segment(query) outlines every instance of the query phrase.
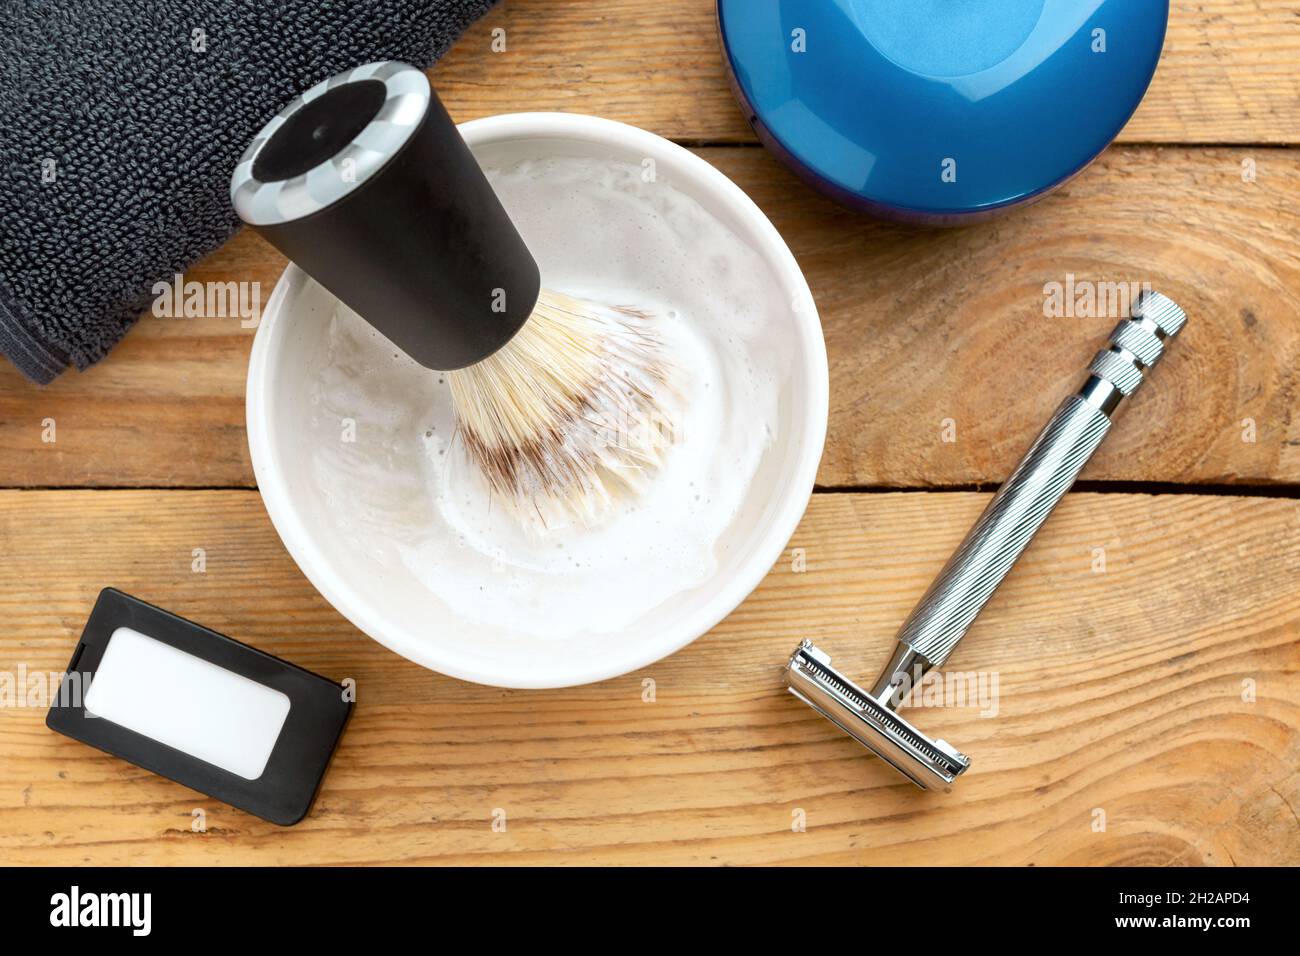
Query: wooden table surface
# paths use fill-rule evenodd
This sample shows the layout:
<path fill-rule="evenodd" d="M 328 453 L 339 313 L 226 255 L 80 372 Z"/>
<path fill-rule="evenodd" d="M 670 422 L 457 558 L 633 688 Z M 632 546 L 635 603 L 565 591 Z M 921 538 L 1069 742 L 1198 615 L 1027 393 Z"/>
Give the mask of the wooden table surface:
<path fill-rule="evenodd" d="M 252 333 L 235 319 L 143 319 L 106 363 L 38 390 L 0 366 L 0 673 L 62 671 L 99 588 L 111 584 L 335 679 L 355 678 L 359 703 L 311 816 L 282 830 L 46 730 L 40 707 L 0 708 L 0 863 L 777 863 L 1300 864 L 1300 414 L 1300 6 L 1293 0 L 1175 0 L 1162 63 L 1147 98 L 1115 147 L 1049 200 L 985 225 L 953 231 L 916 231 L 856 217 L 813 194 L 757 145 L 727 87 L 709 0 L 511 0 L 473 28 L 431 76 L 457 120 L 520 110 L 575 110 L 630 122 L 688 145 L 733 178 L 772 217 L 808 276 L 821 313 L 831 362 L 831 423 L 816 493 L 789 551 L 736 613 L 688 648 L 642 671 L 595 685 L 542 693 L 463 684 L 408 663 L 357 632 L 314 591 L 281 546 L 257 494 L 245 442 L 242 395 Z M 895 628 L 1113 324 L 1113 319 L 1044 319 L 1043 285 L 1071 274 L 1092 281 L 1149 281 L 1187 308 L 1189 328 L 952 659 L 951 668 L 997 675 L 997 715 L 976 705 L 927 708 L 915 720 L 973 756 L 974 766 L 950 795 L 919 794 L 780 688 L 780 665 L 802 636 L 830 648 L 846 672 L 870 677 L 887 656 Z M 285 260 L 248 232 L 186 274 L 197 281 L 259 281 L 268 295 Z M 999 376 L 1012 335 L 1025 361 Z M 205 549 L 206 573 L 192 572 L 192 549 Z M 490 52 L 501 28 L 507 50 Z"/>

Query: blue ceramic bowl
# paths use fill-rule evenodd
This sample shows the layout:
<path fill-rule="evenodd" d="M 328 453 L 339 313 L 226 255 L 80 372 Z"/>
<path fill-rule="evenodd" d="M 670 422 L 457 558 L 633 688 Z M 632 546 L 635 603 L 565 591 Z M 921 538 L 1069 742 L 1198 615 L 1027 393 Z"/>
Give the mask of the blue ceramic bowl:
<path fill-rule="evenodd" d="M 719 29 L 736 93 L 762 141 L 814 187 L 847 206 L 899 221 L 961 225 L 1040 198 L 1078 173 L 1111 142 L 1135 111 L 1154 74 L 1168 22 L 1168 0 L 718 0 Z"/>

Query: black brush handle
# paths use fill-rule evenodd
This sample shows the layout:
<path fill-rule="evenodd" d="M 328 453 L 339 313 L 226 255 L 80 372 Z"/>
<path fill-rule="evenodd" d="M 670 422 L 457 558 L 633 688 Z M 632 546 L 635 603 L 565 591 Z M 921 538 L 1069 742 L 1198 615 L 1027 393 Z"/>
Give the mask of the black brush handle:
<path fill-rule="evenodd" d="M 389 62 L 365 65 L 320 83 L 288 105 L 260 132 L 242 158 L 232 179 L 232 201 L 239 215 L 269 241 L 421 365 L 449 371 L 479 362 L 507 343 L 530 316 L 541 288 L 537 264 L 423 73 L 407 64 Z"/>

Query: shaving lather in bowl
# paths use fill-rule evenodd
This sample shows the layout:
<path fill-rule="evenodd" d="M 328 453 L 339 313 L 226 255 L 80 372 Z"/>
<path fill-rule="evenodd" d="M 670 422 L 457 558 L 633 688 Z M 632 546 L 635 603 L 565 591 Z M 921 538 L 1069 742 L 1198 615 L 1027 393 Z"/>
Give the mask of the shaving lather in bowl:
<path fill-rule="evenodd" d="M 1147 293 L 1133 306 L 1132 317 L 1122 320 L 1090 365 L 1088 378 L 1078 392 L 1066 398 L 901 627 L 892 657 L 868 691 L 832 667 L 830 657 L 806 640 L 795 650 L 784 673 L 788 689 L 923 789 L 947 789 L 970 765 L 969 758 L 942 740 L 931 739 L 895 711 L 930 669 L 941 667 L 1110 430 L 1113 417 L 1125 398 L 1135 391 L 1185 324 L 1185 312 L 1163 294 Z"/>

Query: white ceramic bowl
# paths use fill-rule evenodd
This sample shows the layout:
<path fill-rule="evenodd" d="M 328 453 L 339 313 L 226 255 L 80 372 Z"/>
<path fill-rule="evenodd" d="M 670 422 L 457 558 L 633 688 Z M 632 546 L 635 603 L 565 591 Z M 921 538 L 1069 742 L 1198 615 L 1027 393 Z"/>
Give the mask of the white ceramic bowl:
<path fill-rule="evenodd" d="M 652 158 L 658 175 L 692 198 L 754 250 L 791 305 L 786 322 L 771 324 L 772 345 L 789 361 L 778 398 L 775 439 L 762 458 L 743 504 L 724 536 L 725 552 L 711 581 L 664 604 L 631 627 L 595 639 L 541 640 L 520 636 L 483 635 L 432 596 L 415 578 L 367 564 L 369 559 L 332 533 L 319 496 L 310 492 L 312 478 L 298 443 L 311 389 L 304 357 L 320 346 L 335 299 L 291 263 L 282 276 L 264 310 L 252 352 L 247 391 L 247 423 L 251 456 L 261 494 L 274 526 L 300 568 L 322 595 L 354 625 L 392 650 L 430 669 L 469 681 L 505 687 L 536 688 L 567 686 L 602 680 L 636 670 L 674 652 L 710 630 L 746 598 L 781 555 L 808 502 L 823 447 L 828 411 L 828 370 L 821 327 L 807 284 L 787 246 L 766 217 L 738 187 L 704 160 L 658 136 L 624 124 L 581 115 L 534 113 L 496 116 L 463 124 L 459 130 L 481 161 L 499 154 L 536 159 L 554 152 L 612 158 L 639 166 Z"/>

